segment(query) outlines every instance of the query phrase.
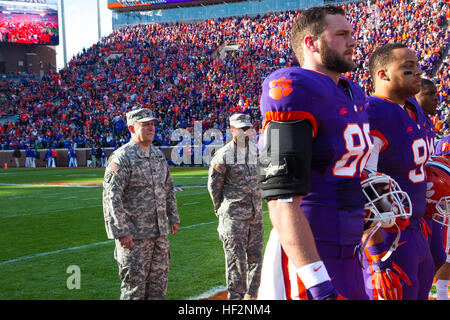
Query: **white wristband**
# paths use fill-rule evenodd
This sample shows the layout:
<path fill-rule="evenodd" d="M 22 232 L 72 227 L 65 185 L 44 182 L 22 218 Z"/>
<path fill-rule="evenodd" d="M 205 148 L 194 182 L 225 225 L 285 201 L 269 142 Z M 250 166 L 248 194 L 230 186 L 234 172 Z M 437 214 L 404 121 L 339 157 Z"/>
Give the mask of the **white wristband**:
<path fill-rule="evenodd" d="M 317 261 L 315 262 L 301 267 L 296 270 L 298 275 L 304 284 L 306 289 L 307 289 L 323 282 L 331 280 L 329 276 L 323 261 Z"/>

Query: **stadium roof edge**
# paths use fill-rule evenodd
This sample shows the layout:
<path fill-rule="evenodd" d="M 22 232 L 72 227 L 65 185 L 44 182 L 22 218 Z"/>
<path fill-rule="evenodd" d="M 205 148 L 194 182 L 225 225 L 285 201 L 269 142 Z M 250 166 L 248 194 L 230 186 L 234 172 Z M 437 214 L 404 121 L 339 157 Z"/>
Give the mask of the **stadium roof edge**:
<path fill-rule="evenodd" d="M 120 1 L 114 0 L 108 2 L 108 9 L 117 12 L 124 12 L 147 11 L 159 10 L 190 7 L 204 6 L 233 3 L 239 2 L 258 1 L 256 0 L 209 0 L 207 1 L 203 0 L 183 2 L 181 4 L 180 2 L 160 4 L 147 4 L 123 5 Z"/>

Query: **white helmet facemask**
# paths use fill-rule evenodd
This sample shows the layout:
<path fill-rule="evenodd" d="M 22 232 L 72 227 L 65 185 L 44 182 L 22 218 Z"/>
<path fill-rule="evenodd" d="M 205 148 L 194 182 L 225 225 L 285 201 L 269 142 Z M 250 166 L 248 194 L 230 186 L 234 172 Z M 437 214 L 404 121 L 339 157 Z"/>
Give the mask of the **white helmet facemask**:
<path fill-rule="evenodd" d="M 450 196 L 446 196 L 446 197 L 439 198 L 441 199 L 436 203 L 436 212 L 433 216 L 433 220 L 445 226 L 450 226 Z"/>
<path fill-rule="evenodd" d="M 365 223 L 365 229 L 370 229 L 367 237 L 363 246 L 364 248 L 368 241 L 376 232 L 380 228 L 390 228 L 397 226 L 397 237 L 389 250 L 382 260 L 385 261 L 396 248 L 400 237 L 400 229 L 396 224 L 396 218 L 407 219 L 411 216 L 411 201 L 407 193 L 402 190 L 396 181 L 386 174 L 376 172 L 372 170 L 364 169 L 367 176 L 361 183 L 366 202 L 364 207 L 366 212 Z"/>

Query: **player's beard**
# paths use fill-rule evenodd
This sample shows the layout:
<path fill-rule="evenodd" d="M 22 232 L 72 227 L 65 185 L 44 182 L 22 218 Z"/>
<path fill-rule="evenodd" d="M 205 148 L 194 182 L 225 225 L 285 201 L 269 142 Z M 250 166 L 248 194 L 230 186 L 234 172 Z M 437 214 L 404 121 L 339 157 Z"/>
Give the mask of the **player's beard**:
<path fill-rule="evenodd" d="M 347 61 L 337 52 L 328 46 L 324 40 L 320 43 L 320 54 L 322 61 L 323 65 L 328 69 L 340 73 L 345 73 L 353 70 L 356 64 L 352 61 Z"/>

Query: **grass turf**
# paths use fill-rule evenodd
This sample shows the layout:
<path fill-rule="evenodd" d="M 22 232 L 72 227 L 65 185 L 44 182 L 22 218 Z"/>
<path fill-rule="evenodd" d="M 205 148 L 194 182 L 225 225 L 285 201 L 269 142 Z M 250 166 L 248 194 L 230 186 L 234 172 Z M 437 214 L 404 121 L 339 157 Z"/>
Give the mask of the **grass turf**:
<path fill-rule="evenodd" d="M 57 169 L 0 169 L 0 231 L 2 248 L 0 255 L 0 300 L 22 300 L 27 299 L 54 300 L 100 300 L 119 299 L 120 283 L 117 273 L 117 265 L 113 257 L 114 243 L 106 238 L 103 218 L 101 196 L 102 191 L 101 184 L 105 169 L 95 168 Z M 217 221 L 207 189 L 207 169 L 172 168 L 171 172 L 176 185 L 188 187 L 176 192 L 179 213 L 181 220 L 181 230 L 174 236 L 170 235 L 171 253 L 171 264 L 167 300 L 178 300 L 196 296 L 213 288 L 225 285 L 224 256 L 221 243 L 217 235 Z M 67 283 L 72 274 L 67 272 L 70 266 L 78 266 L 80 270 L 80 289 L 69 289 Z M 271 226 L 268 215 L 264 213 L 265 227 L 265 242 L 267 242 Z M 434 285 L 430 293 L 435 294 Z M 264 205 L 265 213 L 268 208 Z"/>
<path fill-rule="evenodd" d="M 57 169 L 0 169 L 0 232 L 2 240 L 2 250 L 0 254 L 0 300 L 21 299 L 59 299 L 63 300 L 118 299 L 120 292 L 120 283 L 117 273 L 117 265 L 113 257 L 114 242 L 107 239 L 104 226 L 101 196 L 102 190 L 101 185 L 104 169 L 95 168 Z M 171 170 L 175 185 L 189 187 L 176 192 L 179 213 L 181 221 L 180 230 L 175 236 L 170 235 L 171 253 L 171 262 L 167 300 L 185 299 L 202 293 L 219 286 L 225 286 L 224 256 L 222 246 L 217 234 L 217 219 L 214 214 L 210 197 L 206 188 L 207 176 L 207 169 L 175 168 Z M 67 283 L 72 275 L 67 269 L 71 266 L 78 266 L 80 270 L 80 289 L 69 289 Z M 267 214 L 264 214 L 265 224 L 265 240 L 267 241 L 271 226 Z"/>

